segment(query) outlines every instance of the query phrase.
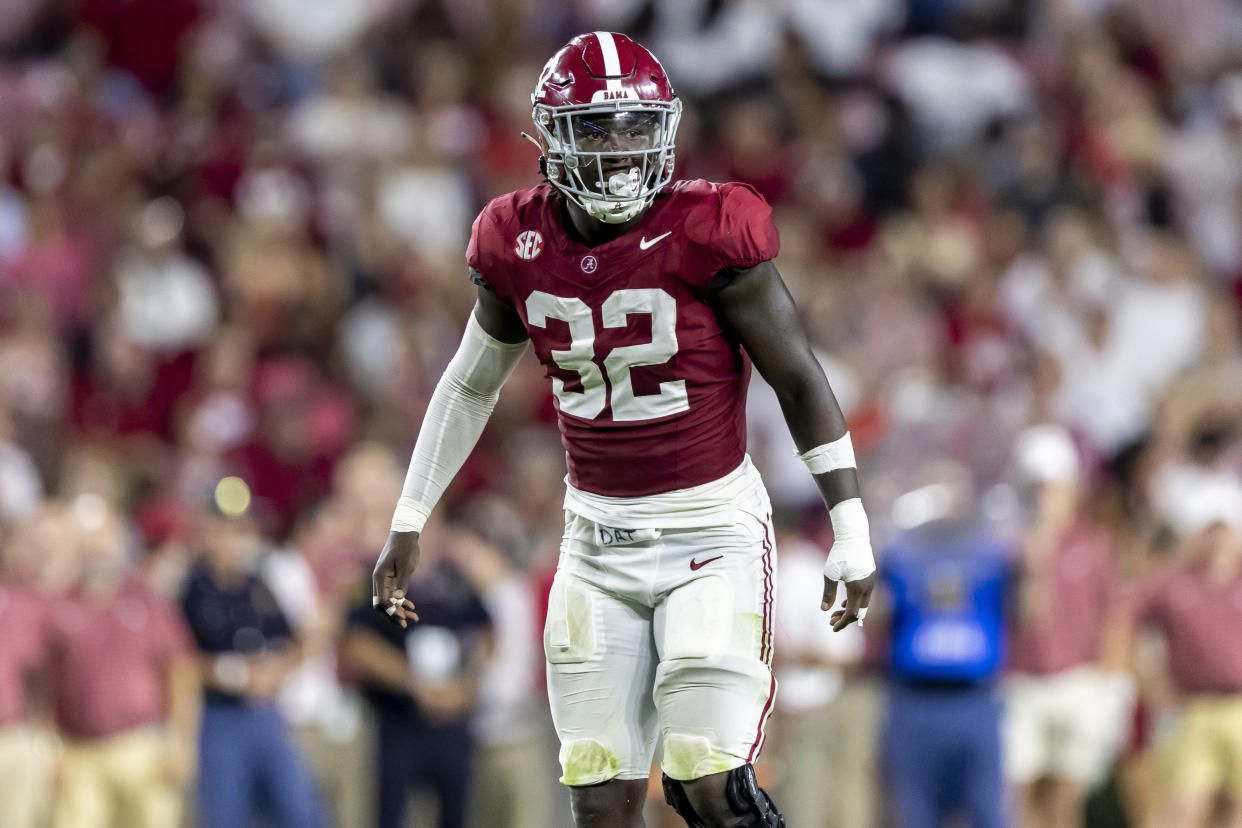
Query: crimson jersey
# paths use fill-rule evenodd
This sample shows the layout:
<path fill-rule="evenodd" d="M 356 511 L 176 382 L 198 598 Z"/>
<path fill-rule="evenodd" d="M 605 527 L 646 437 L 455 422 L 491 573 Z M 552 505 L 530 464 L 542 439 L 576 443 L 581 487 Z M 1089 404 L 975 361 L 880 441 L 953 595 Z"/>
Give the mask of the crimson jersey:
<path fill-rule="evenodd" d="M 723 269 L 754 266 L 776 256 L 780 242 L 766 202 L 749 186 L 692 180 L 674 183 L 657 197 L 636 226 L 618 238 L 592 248 L 578 242 L 563 228 L 563 205 L 548 184 L 498 197 L 486 206 L 473 225 L 466 261 L 491 290 L 516 310 L 524 322 L 536 354 L 552 381 L 571 485 L 580 490 L 612 497 L 635 497 L 686 488 L 716 480 L 738 467 L 745 453 L 744 408 L 750 366 L 737 342 L 723 330 L 707 300 L 711 279 Z"/>

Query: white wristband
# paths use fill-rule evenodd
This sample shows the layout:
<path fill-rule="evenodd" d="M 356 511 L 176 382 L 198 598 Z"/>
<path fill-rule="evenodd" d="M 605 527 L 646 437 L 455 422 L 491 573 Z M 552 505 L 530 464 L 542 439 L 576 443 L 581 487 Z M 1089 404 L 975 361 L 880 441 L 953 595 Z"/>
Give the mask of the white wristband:
<path fill-rule="evenodd" d="M 844 468 L 856 468 L 855 456 L 850 434 L 848 430 L 842 437 L 834 441 L 813 448 L 804 453 L 798 455 L 803 461 L 813 475 L 821 474 Z"/>
<path fill-rule="evenodd" d="M 824 568 L 824 575 L 831 580 L 846 582 L 862 579 L 873 573 L 876 568 L 869 533 L 869 522 L 860 498 L 850 498 L 834 506 L 829 512 L 834 532 L 835 540 Z"/>
<path fill-rule="evenodd" d="M 390 531 L 395 532 L 421 532 L 429 516 L 430 509 L 423 505 L 407 497 L 400 497 L 391 522 Z"/>

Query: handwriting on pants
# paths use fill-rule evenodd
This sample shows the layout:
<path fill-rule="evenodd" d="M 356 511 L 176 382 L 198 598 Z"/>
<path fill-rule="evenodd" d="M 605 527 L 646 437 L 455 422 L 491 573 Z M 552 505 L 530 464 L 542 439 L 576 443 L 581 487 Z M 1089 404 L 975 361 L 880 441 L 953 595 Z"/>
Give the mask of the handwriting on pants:
<path fill-rule="evenodd" d="M 600 543 L 604 544 L 623 543 L 633 542 L 635 539 L 635 534 L 637 530 L 608 527 L 597 525 Z"/>

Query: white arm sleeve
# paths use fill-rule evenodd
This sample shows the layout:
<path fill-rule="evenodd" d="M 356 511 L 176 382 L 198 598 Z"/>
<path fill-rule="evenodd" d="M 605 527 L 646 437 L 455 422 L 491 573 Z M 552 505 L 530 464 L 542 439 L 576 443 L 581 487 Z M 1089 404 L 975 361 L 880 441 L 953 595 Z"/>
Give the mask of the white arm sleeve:
<path fill-rule="evenodd" d="M 415 445 L 402 492 L 392 522 L 392 531 L 421 531 L 431 511 L 474 447 L 494 408 L 501 388 L 512 372 L 528 343 L 503 343 L 485 332 L 471 313 L 460 347 L 446 368 L 433 393 Z"/>

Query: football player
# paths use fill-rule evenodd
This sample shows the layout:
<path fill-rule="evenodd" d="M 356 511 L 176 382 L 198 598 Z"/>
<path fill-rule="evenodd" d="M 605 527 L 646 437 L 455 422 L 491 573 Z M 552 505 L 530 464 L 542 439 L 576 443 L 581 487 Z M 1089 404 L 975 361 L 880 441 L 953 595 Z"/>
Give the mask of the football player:
<path fill-rule="evenodd" d="M 546 63 L 533 94 L 533 118 L 546 183 L 493 199 L 475 220 L 466 258 L 479 295 L 458 351 L 437 386 L 419 434 L 390 535 L 374 571 L 374 604 L 402 627 L 418 617 L 404 591 L 418 560 L 418 534 L 434 505 L 475 444 L 507 378 L 525 349 L 532 347 L 552 383 L 567 462 L 566 527 L 544 632 L 550 702 L 561 745 L 559 757 L 578 828 L 641 825 L 648 771 L 660 736 L 666 798 L 690 826 L 781 826 L 785 821 L 755 779 L 752 763 L 759 754 L 776 687 L 772 672 L 772 605 L 777 570 L 767 493 L 745 450 L 744 402 L 751 362 L 777 392 L 792 436 L 822 492 L 836 536 L 826 567 L 821 610 L 832 610 L 842 581 L 845 599 L 829 618 L 836 631 L 863 617 L 874 583 L 874 564 L 847 426 L 773 260 L 779 240 L 766 202 L 747 185 L 673 180 L 674 140 L 682 107 L 662 66 L 649 51 L 622 34 L 595 32 L 576 36 Z"/>

